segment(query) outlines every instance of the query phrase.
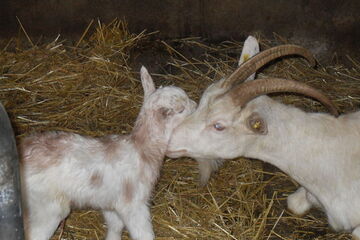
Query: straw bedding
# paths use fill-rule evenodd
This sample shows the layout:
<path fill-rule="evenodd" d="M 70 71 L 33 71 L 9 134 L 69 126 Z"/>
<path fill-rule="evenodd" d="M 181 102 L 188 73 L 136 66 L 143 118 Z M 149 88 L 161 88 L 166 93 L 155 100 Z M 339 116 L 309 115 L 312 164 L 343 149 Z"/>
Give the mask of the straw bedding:
<path fill-rule="evenodd" d="M 0 100 L 8 111 L 18 139 L 34 131 L 62 130 L 93 136 L 102 136 L 110 133 L 125 134 L 130 132 L 141 105 L 143 95 L 138 73 L 140 62 L 149 67 L 157 86 L 174 84 L 181 87 L 195 100 L 199 99 L 203 90 L 212 82 L 226 76 L 235 69 L 242 46 L 242 42 L 229 41 L 211 45 L 196 38 L 161 41 L 156 39 L 156 34 L 131 34 L 123 21 L 116 20 L 109 24 L 93 23 L 76 42 L 72 43 L 61 38 L 34 43 L 27 34 L 0 43 Z M 296 189 L 297 184 L 279 170 L 260 161 L 241 158 L 229 161 L 212 178 L 208 186 L 202 188 L 197 186 L 198 171 L 194 160 L 184 158 L 174 160 L 166 159 L 151 202 L 154 229 L 158 239 L 350 239 L 350 235 L 334 232 L 329 228 L 324 214 L 317 210 L 312 210 L 303 217 L 294 216 L 286 210 L 285 198 Z M 347 66 L 336 63 L 326 66 L 319 65 L 314 70 L 301 58 L 289 58 L 274 62 L 261 70 L 261 74 L 293 79 L 304 82 L 321 89 L 333 99 L 342 113 L 357 110 L 360 102 L 360 63 L 349 57 Z M 87 209 L 74 211 L 58 229 L 53 239 L 103 239 L 106 229 L 100 214 L 96 210 Z M 273 96 L 281 101 L 312 111 L 326 111 L 319 103 L 294 95 Z M 275 36 L 271 41 L 257 35 L 263 49 L 286 42 L 285 40 Z M 126 232 L 123 239 L 129 239 Z"/>

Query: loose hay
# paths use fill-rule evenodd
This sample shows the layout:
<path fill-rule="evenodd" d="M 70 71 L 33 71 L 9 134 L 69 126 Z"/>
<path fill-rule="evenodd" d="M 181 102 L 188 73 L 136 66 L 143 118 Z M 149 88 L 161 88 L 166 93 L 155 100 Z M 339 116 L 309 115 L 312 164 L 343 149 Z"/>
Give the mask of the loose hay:
<path fill-rule="evenodd" d="M 202 92 L 210 83 L 228 75 L 235 67 L 243 44 L 238 42 L 225 42 L 215 45 L 209 45 L 196 38 L 191 38 L 162 42 L 151 38 L 145 33 L 136 35 L 129 32 L 124 22 L 114 21 L 106 26 L 98 22 L 95 31 L 91 31 L 91 23 L 80 39 L 74 44 L 69 43 L 59 37 L 50 43 L 30 46 L 19 38 L 15 38 L 4 44 L 0 57 L 0 99 L 8 111 L 18 139 L 34 131 L 63 130 L 94 136 L 100 136 L 111 133 L 125 134 L 131 130 L 141 104 L 143 95 L 139 80 L 137 57 L 150 50 L 153 55 L 147 60 L 149 66 L 157 61 L 167 63 L 160 66 L 161 71 L 153 73 L 157 86 L 173 84 L 184 88 L 193 99 L 198 100 Z M 349 234 L 335 233 L 329 229 L 324 214 L 314 209 L 304 217 L 294 216 L 286 210 L 285 199 L 298 186 L 290 178 L 273 167 L 256 160 L 239 159 L 226 162 L 218 173 L 214 175 L 207 187 L 201 188 L 197 186 L 198 173 L 195 162 L 186 158 L 175 160 L 166 159 L 152 199 L 152 216 L 157 239 L 342 239 L 350 239 Z M 299 80 L 321 89 L 332 97 L 342 113 L 357 110 L 360 102 L 360 63 L 349 57 L 350 67 L 339 64 L 331 66 L 319 66 L 315 69 L 308 67 L 306 62 L 299 58 L 288 58 L 265 67 L 260 74 Z M 100 214 L 93 210 L 77 210 L 70 215 L 65 224 L 60 226 L 53 239 L 103 239 L 106 230 Z M 312 111 L 326 111 L 319 103 L 294 95 L 274 96 L 284 102 Z M 270 42 L 258 35 L 263 49 L 284 42 L 280 37 Z M 130 239 L 126 233 L 123 239 Z"/>

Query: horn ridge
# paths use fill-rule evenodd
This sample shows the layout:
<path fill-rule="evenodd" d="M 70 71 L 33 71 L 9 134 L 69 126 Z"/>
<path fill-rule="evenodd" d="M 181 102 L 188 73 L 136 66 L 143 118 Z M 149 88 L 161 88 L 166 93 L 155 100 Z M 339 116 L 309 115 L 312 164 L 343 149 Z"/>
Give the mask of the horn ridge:
<path fill-rule="evenodd" d="M 334 105 L 331 100 L 320 91 L 304 83 L 291 80 L 276 78 L 266 78 L 262 79 L 257 79 L 253 81 L 245 82 L 232 88 L 227 93 L 236 104 L 242 107 L 246 105 L 250 101 L 258 96 L 263 95 L 270 93 L 290 92 L 302 94 L 306 96 L 311 97 L 317 100 L 323 104 L 329 110 L 331 114 L 337 117 L 339 114 L 337 109 Z"/>
<path fill-rule="evenodd" d="M 298 55 L 303 57 L 307 59 L 311 66 L 316 66 L 316 61 L 311 52 L 309 50 L 297 45 L 287 44 L 268 49 L 259 53 L 255 55 L 236 69 L 227 79 L 223 82 L 221 87 L 225 88 L 229 87 L 236 81 L 242 82 L 248 77 L 269 62 L 273 60 L 283 56 L 294 55 Z"/>

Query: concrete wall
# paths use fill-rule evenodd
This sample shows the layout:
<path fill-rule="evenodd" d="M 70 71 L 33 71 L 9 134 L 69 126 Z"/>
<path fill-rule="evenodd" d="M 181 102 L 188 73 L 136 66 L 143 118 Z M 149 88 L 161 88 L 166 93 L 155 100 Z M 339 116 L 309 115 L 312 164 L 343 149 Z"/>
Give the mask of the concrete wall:
<path fill-rule="evenodd" d="M 98 18 L 106 22 L 115 18 L 126 19 L 132 31 L 139 32 L 145 29 L 149 31 L 160 30 L 160 38 L 177 38 L 191 36 L 199 36 L 207 38 L 211 41 L 219 41 L 227 39 L 243 40 L 245 35 L 255 32 L 261 32 L 269 38 L 275 32 L 298 43 L 302 44 L 321 54 L 336 51 L 341 55 L 348 54 L 359 57 L 360 23 L 360 0 L 354 0 L 201 0 L 49 0 L 0 0 L 0 36 L 10 36 L 16 33 L 19 28 L 15 15 L 19 18 L 31 36 L 42 35 L 46 37 L 52 37 L 60 33 L 67 36 L 76 36 L 82 33 L 91 19 Z"/>

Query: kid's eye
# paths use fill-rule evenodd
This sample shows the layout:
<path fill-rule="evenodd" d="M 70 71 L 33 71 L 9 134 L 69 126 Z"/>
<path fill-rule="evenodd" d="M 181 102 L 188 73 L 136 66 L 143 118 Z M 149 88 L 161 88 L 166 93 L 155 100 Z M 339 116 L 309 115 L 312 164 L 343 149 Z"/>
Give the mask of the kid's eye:
<path fill-rule="evenodd" d="M 223 131 L 225 129 L 225 125 L 224 127 L 221 123 L 216 122 L 218 123 L 216 123 L 212 126 L 218 131 Z"/>

